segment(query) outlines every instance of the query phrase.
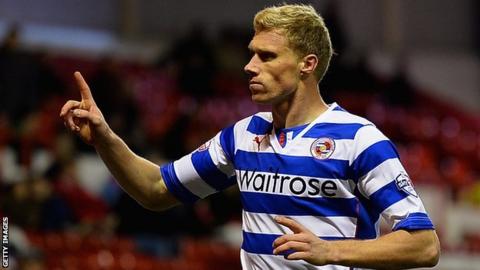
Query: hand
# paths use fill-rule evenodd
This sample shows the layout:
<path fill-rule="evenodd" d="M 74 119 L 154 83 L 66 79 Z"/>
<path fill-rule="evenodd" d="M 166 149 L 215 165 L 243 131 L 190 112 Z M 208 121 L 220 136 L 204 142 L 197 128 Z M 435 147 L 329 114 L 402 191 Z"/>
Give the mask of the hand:
<path fill-rule="evenodd" d="M 304 260 L 312 264 L 320 266 L 328 263 L 327 258 L 329 251 L 329 242 L 321 239 L 314 234 L 302 225 L 290 218 L 278 216 L 275 219 L 278 223 L 287 227 L 292 230 L 294 234 L 286 234 L 277 238 L 273 244 L 273 254 L 277 255 L 282 253 L 289 254 L 284 257 L 289 260 Z"/>
<path fill-rule="evenodd" d="M 76 83 L 81 95 L 81 101 L 70 100 L 65 103 L 61 110 L 60 115 L 63 119 L 65 126 L 73 132 L 77 133 L 82 140 L 89 144 L 94 145 L 99 139 L 104 138 L 108 135 L 109 128 L 100 110 L 96 105 L 88 85 L 78 70 L 74 75 Z"/>

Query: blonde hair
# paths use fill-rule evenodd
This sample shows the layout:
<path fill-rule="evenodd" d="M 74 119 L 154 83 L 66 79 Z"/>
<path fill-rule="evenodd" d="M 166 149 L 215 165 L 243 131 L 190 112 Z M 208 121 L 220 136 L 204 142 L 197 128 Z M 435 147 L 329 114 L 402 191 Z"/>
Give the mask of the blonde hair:
<path fill-rule="evenodd" d="M 291 4 L 285 4 L 280 6 L 274 6 L 266 8 L 260 11 L 255 15 L 253 25 L 256 33 L 263 31 L 278 30 L 283 31 L 290 45 L 297 54 L 301 57 L 311 54 L 315 54 L 318 58 L 319 62 L 315 71 L 315 75 L 320 82 L 328 68 L 333 52 L 332 46 L 328 29 L 325 25 L 323 18 L 319 15 L 311 5 Z"/>

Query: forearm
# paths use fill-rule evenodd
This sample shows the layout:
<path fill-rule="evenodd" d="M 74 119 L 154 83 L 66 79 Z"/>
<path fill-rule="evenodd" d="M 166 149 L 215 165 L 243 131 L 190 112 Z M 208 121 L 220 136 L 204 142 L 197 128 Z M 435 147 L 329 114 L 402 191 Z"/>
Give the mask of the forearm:
<path fill-rule="evenodd" d="M 176 200 L 168 191 L 162 178 L 158 165 L 155 164 L 137 155 L 132 151 L 128 147 L 121 138 L 116 135 L 113 131 L 110 130 L 104 139 L 98 141 L 95 145 L 95 149 L 121 187 L 134 199 L 146 208 L 153 210 L 160 210 L 168 208 L 176 204 Z"/>
<path fill-rule="evenodd" d="M 430 267 L 435 265 L 438 261 L 440 247 L 437 236 L 433 230 L 426 230 L 410 232 L 400 230 L 388 234 L 374 240 L 350 240 L 330 242 L 330 256 L 329 260 L 331 264 L 379 269 L 402 269 L 418 267 Z"/>

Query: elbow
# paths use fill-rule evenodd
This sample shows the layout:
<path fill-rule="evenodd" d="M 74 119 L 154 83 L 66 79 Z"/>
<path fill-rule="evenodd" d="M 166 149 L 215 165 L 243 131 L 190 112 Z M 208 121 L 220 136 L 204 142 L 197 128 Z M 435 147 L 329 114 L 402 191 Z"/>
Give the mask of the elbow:
<path fill-rule="evenodd" d="M 423 257 L 422 255 L 423 259 L 422 265 L 425 267 L 433 267 L 437 265 L 438 264 L 441 252 L 440 243 L 438 238 L 436 234 L 434 232 L 433 237 L 433 238 L 424 250 Z"/>
<path fill-rule="evenodd" d="M 428 257 L 429 259 L 426 266 L 429 267 L 433 267 L 437 265 L 438 264 L 441 252 L 440 249 L 440 245 L 437 240 L 437 244 L 433 247 L 432 246 L 431 251 L 429 251 Z"/>
<path fill-rule="evenodd" d="M 158 200 L 152 200 L 139 202 L 140 205 L 146 209 L 157 212 L 159 212 L 170 209 L 175 204 L 169 204 L 161 200 L 157 199 Z"/>
<path fill-rule="evenodd" d="M 153 200 L 149 200 L 143 199 L 145 200 L 141 200 L 136 201 L 144 208 L 153 211 L 160 211 L 165 210 L 168 208 L 164 208 Z"/>
<path fill-rule="evenodd" d="M 178 204 L 178 202 L 168 191 L 164 185 L 154 185 L 152 189 L 148 193 L 141 197 L 144 199 L 138 201 L 140 205 L 149 210 L 154 211 L 163 211 L 168 209 Z"/>
<path fill-rule="evenodd" d="M 439 261 L 440 254 L 440 250 L 438 249 L 433 250 L 432 248 L 432 251 L 427 252 L 425 257 L 424 260 L 423 266 L 428 267 L 433 267 L 437 265 Z"/>

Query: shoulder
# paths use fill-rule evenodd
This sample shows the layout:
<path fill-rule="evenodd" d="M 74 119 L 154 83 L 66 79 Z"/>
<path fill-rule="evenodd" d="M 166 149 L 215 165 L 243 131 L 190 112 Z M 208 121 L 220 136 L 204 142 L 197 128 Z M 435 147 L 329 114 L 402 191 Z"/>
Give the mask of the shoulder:
<path fill-rule="evenodd" d="M 271 112 L 260 112 L 253 115 L 248 116 L 225 128 L 220 132 L 220 139 L 225 146 L 232 152 L 233 152 L 235 146 L 241 141 L 256 135 L 262 135 L 266 134 L 270 132 L 273 125 L 273 118 Z"/>
<path fill-rule="evenodd" d="M 253 115 L 252 115 L 240 120 L 233 125 L 233 130 L 234 128 L 235 133 L 243 133 L 247 132 L 255 134 L 264 134 L 269 133 L 273 125 L 273 118 L 271 112 L 259 112 Z"/>
<path fill-rule="evenodd" d="M 247 117 L 238 121 L 232 125 L 224 129 L 220 132 L 218 136 L 220 145 L 229 158 L 232 161 L 237 148 L 240 147 L 247 146 L 250 141 L 257 135 L 263 135 L 269 133 L 273 125 L 273 118 L 271 113 L 265 112 L 260 112 L 253 115 Z"/>
<path fill-rule="evenodd" d="M 344 109 L 340 106 L 335 103 L 331 105 L 333 107 L 330 114 L 330 118 L 329 120 L 335 123 L 342 124 L 358 124 L 364 126 L 370 125 L 373 126 L 375 125 L 370 121 L 365 118 L 351 113 Z"/>
<path fill-rule="evenodd" d="M 336 104 L 336 106 L 332 110 L 329 116 L 328 122 L 334 123 L 333 124 L 332 128 L 336 129 L 338 135 L 341 139 L 345 139 L 349 141 L 349 149 L 355 156 L 361 153 L 368 148 L 375 144 L 381 142 L 387 145 L 391 145 L 390 140 L 370 121 L 363 117 L 350 113 Z"/>
<path fill-rule="evenodd" d="M 325 115 L 317 124 L 313 126 L 311 130 L 307 132 L 306 136 L 317 137 L 321 135 L 330 137 L 337 140 L 353 140 L 358 139 L 357 135 L 362 135 L 362 130 L 369 129 L 376 129 L 375 125 L 367 119 L 351 113 L 347 111 L 335 103 L 330 106 L 329 111 Z"/>

